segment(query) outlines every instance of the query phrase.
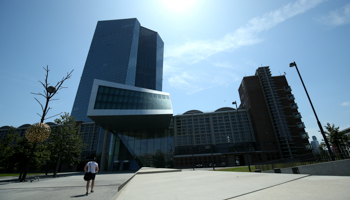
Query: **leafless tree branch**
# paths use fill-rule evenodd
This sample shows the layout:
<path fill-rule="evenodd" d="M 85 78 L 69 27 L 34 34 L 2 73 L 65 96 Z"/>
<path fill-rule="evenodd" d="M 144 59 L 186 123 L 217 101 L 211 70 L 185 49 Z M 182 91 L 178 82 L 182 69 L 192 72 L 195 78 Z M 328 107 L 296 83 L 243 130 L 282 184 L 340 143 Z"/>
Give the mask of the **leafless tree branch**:
<path fill-rule="evenodd" d="M 47 118 L 44 119 L 46 120 L 53 117 L 57 116 L 63 113 L 64 112 L 60 112 L 59 114 L 54 115 Z"/>
<path fill-rule="evenodd" d="M 44 110 L 43 106 L 40 101 L 36 98 L 34 96 L 35 99 L 40 105 L 42 109 L 43 110 Z"/>
<path fill-rule="evenodd" d="M 67 73 L 67 76 L 63 77 L 61 81 L 57 82 L 56 87 L 55 85 L 56 90 L 55 92 L 51 94 L 51 97 L 55 95 L 56 94 L 58 90 L 65 88 L 67 87 L 62 87 L 62 85 L 64 82 L 65 81 L 70 78 L 71 78 L 72 74 L 74 70 L 74 68 L 71 72 Z"/>
<path fill-rule="evenodd" d="M 67 79 L 71 78 L 74 69 L 70 72 L 64 77 L 59 81 L 57 83 L 55 86 L 55 92 L 54 90 L 51 94 L 48 90 L 50 83 L 48 83 L 49 71 L 50 71 L 47 64 L 46 69 L 44 66 L 43 68 L 45 71 L 45 78 L 44 82 L 43 82 L 39 80 L 39 82 L 44 88 L 44 92 L 42 93 L 39 92 L 37 93 L 30 92 L 33 94 L 42 96 L 46 98 L 46 102 L 44 107 L 39 101 L 39 100 L 35 98 L 35 99 L 40 105 L 42 109 L 43 113 L 42 115 L 37 114 L 40 116 L 41 116 L 41 122 L 49 118 L 45 118 L 45 117 L 48 113 L 50 109 L 52 109 L 53 108 L 49 107 L 48 106 L 49 101 L 55 100 L 59 100 L 57 99 L 51 99 L 57 92 L 59 90 L 68 87 L 63 87 L 62 85 Z M 62 113 L 62 112 L 58 114 L 53 116 L 52 117 L 56 116 Z"/>
<path fill-rule="evenodd" d="M 46 96 L 44 94 L 40 93 L 35 93 L 31 92 L 31 94 L 38 95 L 40 95 L 46 98 Z"/>
<path fill-rule="evenodd" d="M 53 108 L 49 107 L 46 109 L 45 115 L 43 116 L 46 116 L 50 109 L 51 110 Z"/>

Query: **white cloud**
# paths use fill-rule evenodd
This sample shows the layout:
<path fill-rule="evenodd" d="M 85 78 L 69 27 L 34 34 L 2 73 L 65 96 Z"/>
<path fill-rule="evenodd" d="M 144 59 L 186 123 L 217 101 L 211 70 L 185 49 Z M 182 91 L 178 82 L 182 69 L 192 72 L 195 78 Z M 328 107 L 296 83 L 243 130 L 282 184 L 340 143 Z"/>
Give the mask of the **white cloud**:
<path fill-rule="evenodd" d="M 333 26 L 338 26 L 350 23 L 350 2 L 343 7 L 339 9 L 331 11 L 328 15 L 320 18 L 320 21 L 328 25 Z"/>
<path fill-rule="evenodd" d="M 233 80 L 228 78 L 236 75 L 221 72 L 218 70 L 211 72 L 203 73 L 202 69 L 198 69 L 192 68 L 190 73 L 187 67 L 203 60 L 208 60 L 210 56 L 223 52 L 228 52 L 242 47 L 256 44 L 262 41 L 258 36 L 259 32 L 266 31 L 290 18 L 303 13 L 313 8 L 325 0 L 299 0 L 295 2 L 287 4 L 276 10 L 266 13 L 263 15 L 252 19 L 244 26 L 231 33 L 227 34 L 223 37 L 217 40 L 212 40 L 192 41 L 184 44 L 172 46 L 167 46 L 165 49 L 165 60 L 166 66 L 171 66 L 172 69 L 177 68 L 170 76 L 169 81 L 172 86 L 187 90 L 189 94 L 205 89 L 201 85 L 207 81 L 207 77 L 210 76 L 222 80 L 231 81 Z M 227 63 L 215 63 L 214 66 L 219 67 L 236 68 Z M 224 84 L 224 81 L 218 81 L 214 84 Z M 198 74 L 205 75 L 202 77 L 198 77 Z M 184 69 L 184 62 L 188 66 Z M 225 77 L 220 77 L 222 75 Z"/>
<path fill-rule="evenodd" d="M 345 106 L 349 106 L 350 104 L 350 102 L 344 102 L 340 105 Z"/>
<path fill-rule="evenodd" d="M 191 72 L 182 72 L 182 73 L 171 76 L 168 80 L 171 86 L 174 86 L 181 89 L 189 91 L 186 93 L 191 94 L 197 92 L 198 92 L 204 89 L 202 84 L 200 87 L 200 84 L 191 84 L 198 82 L 198 74 L 195 74 Z"/>
<path fill-rule="evenodd" d="M 218 62 L 216 63 L 212 64 L 216 67 L 230 69 L 235 69 L 235 67 L 231 66 L 233 65 L 227 62 Z"/>
<path fill-rule="evenodd" d="M 201 71 L 191 70 L 187 70 L 189 71 L 180 72 L 182 73 L 172 75 L 168 80 L 168 81 L 171 86 L 179 88 L 186 91 L 186 93 L 190 95 L 191 94 L 198 92 L 215 87 L 219 85 L 223 85 L 233 80 L 234 81 L 238 81 L 239 77 L 233 73 L 228 71 L 222 71 L 215 73 Z"/>
<path fill-rule="evenodd" d="M 217 53 L 234 49 L 244 46 L 252 45 L 262 41 L 261 39 L 257 38 L 257 33 L 262 31 L 266 31 L 284 21 L 299 14 L 301 14 L 323 2 L 325 0 L 300 0 L 294 3 L 290 3 L 278 9 L 265 14 L 262 16 L 251 19 L 245 26 L 238 29 L 233 33 L 229 33 L 222 38 L 218 40 L 194 41 L 190 42 L 177 46 L 168 46 L 165 53 L 165 58 L 190 58 L 191 62 L 196 62 L 203 59 L 207 58 L 209 56 Z"/>

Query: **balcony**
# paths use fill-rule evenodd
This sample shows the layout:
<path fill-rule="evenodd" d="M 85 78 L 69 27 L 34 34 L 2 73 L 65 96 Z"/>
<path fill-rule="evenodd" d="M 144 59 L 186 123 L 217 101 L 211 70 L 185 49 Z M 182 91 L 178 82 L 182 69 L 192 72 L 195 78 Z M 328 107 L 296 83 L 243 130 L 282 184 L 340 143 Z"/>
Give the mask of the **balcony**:
<path fill-rule="evenodd" d="M 297 125 L 298 128 L 303 129 L 305 128 L 305 126 L 303 122 L 298 122 Z"/>
<path fill-rule="evenodd" d="M 287 97 L 288 100 L 295 100 L 295 98 L 293 94 L 288 94 Z"/>
<path fill-rule="evenodd" d="M 302 139 L 309 139 L 309 136 L 307 132 L 301 132 L 300 135 Z"/>
<path fill-rule="evenodd" d="M 295 119 L 299 119 L 303 117 L 301 115 L 298 111 L 298 113 L 293 113 L 293 115 Z"/>
<path fill-rule="evenodd" d="M 284 89 L 286 92 L 291 92 L 292 90 L 290 86 L 285 86 Z"/>
<path fill-rule="evenodd" d="M 291 105 L 290 103 L 290 107 L 293 109 L 298 109 L 298 105 L 296 103 L 292 103 Z"/>
<path fill-rule="evenodd" d="M 312 150 L 312 145 L 308 143 L 306 144 L 304 144 L 305 149 L 308 150 Z"/>

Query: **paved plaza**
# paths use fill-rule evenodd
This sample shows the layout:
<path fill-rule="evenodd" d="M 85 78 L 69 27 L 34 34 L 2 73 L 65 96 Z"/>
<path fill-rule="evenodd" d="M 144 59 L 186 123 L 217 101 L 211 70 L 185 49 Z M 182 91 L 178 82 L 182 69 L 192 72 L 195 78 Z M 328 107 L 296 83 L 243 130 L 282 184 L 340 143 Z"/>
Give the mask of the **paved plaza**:
<path fill-rule="evenodd" d="M 83 180 L 83 173 L 78 173 L 68 174 L 62 177 L 54 178 L 41 178 L 37 181 L 20 183 L 18 182 L 5 182 L 0 180 L 0 200 L 54 200 L 77 199 L 82 199 L 86 200 L 93 199 L 99 199 L 103 200 L 115 199 L 114 197 L 118 191 L 118 187 L 135 174 L 130 172 L 131 173 L 105 173 L 97 174 L 95 182 L 94 193 L 90 193 L 86 197 L 86 181 Z M 30 176 L 28 180 L 32 179 Z"/>
<path fill-rule="evenodd" d="M 65 177 L 41 179 L 37 181 L 22 183 L 15 183 L 0 181 L 0 199 L 21 199 L 32 200 L 57 199 L 61 200 L 68 199 L 81 199 L 138 200 L 204 200 L 221 200 L 238 199 L 236 200 L 265 199 L 279 200 L 282 199 L 313 199 L 317 200 L 328 199 L 334 199 L 341 200 L 350 199 L 350 177 L 346 176 L 313 176 L 298 174 L 245 173 L 243 172 L 234 172 L 212 171 L 208 168 L 192 170 L 193 169 L 178 170 L 147 168 L 143 168 L 136 173 L 131 172 L 127 173 L 106 173 L 97 175 L 94 193 L 85 196 L 85 182 L 82 173 L 77 173 L 67 174 Z M 122 184 L 129 180 L 126 184 Z M 118 193 L 118 188 L 121 189 Z"/>

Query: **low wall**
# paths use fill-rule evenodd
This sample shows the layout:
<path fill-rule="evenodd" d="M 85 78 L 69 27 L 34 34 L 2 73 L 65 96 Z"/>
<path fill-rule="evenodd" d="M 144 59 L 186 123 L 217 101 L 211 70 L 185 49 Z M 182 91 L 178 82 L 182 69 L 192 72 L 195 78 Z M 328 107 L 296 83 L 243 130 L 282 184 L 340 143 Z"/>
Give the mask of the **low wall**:
<path fill-rule="evenodd" d="M 345 159 L 347 160 L 334 161 L 316 164 L 306 165 L 302 166 L 298 166 L 299 172 L 300 174 L 321 175 L 343 176 L 350 176 L 350 159 Z M 293 174 L 292 168 L 282 168 L 280 173 L 289 174 Z M 274 173 L 274 170 L 267 170 L 269 171 L 264 171 L 264 173 Z"/>

